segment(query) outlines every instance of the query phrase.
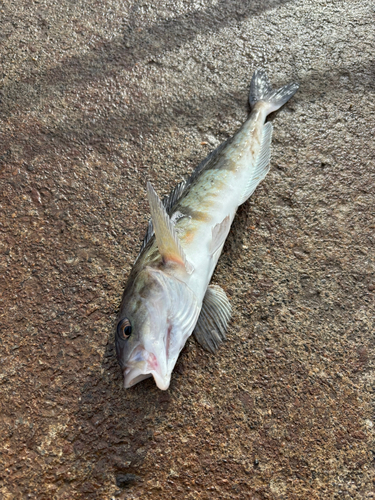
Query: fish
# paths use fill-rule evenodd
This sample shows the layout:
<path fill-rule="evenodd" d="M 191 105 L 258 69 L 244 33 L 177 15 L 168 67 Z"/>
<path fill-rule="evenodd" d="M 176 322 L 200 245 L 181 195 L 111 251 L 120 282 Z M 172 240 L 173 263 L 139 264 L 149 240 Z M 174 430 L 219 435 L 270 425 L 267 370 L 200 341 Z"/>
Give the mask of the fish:
<path fill-rule="evenodd" d="M 201 162 L 189 178 L 179 183 L 162 201 L 148 181 L 147 194 L 151 216 L 141 248 L 129 276 L 122 298 L 116 323 L 115 340 L 117 358 L 123 373 L 124 387 L 129 388 L 149 377 L 153 377 L 158 388 L 166 391 L 169 387 L 172 373 L 180 353 L 191 334 L 204 349 L 214 353 L 225 339 L 231 315 L 231 305 L 225 292 L 221 287 L 210 282 L 238 207 L 248 199 L 269 171 L 273 124 L 266 121 L 267 116 L 281 107 L 295 94 L 299 87 L 297 83 L 290 83 L 278 89 L 273 89 L 264 70 L 257 69 L 251 79 L 249 100 L 251 112 L 248 118 L 235 135 L 221 144 Z"/>

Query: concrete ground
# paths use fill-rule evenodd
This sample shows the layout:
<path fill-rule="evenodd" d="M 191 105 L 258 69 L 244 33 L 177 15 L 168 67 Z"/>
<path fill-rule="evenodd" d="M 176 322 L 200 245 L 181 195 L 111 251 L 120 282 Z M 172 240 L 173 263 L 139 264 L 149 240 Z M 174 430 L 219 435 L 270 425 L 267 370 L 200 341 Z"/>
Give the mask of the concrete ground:
<path fill-rule="evenodd" d="M 374 381 L 374 181 L 375 87 L 373 2 L 366 0 L 201 1 L 62 0 L 1 1 L 0 6 L 0 159 L 1 191 L 0 248 L 1 326 L 0 349 L 0 499 L 289 499 L 375 499 L 373 459 Z M 254 68 L 265 68 L 276 86 L 297 80 L 301 89 L 286 106 L 272 117 L 274 132 L 271 171 L 249 202 L 240 208 L 213 279 L 225 289 L 234 308 L 227 341 L 215 355 L 206 354 L 192 339 L 183 351 L 167 392 L 160 391 L 150 379 L 125 392 L 114 354 L 113 329 L 122 291 L 142 239 L 149 213 L 144 189 L 148 178 L 162 196 L 195 167 L 218 143 L 233 134 L 247 116 L 249 83 Z"/>

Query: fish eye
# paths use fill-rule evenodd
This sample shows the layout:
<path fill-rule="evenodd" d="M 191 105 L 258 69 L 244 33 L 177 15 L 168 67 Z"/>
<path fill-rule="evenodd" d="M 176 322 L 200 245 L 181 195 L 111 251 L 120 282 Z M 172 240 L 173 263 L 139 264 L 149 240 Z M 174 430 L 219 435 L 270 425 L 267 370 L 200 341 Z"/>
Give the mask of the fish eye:
<path fill-rule="evenodd" d="M 120 338 L 124 340 L 128 339 L 130 336 L 132 332 L 132 326 L 128 318 L 124 318 L 118 323 L 117 328 L 117 333 Z"/>

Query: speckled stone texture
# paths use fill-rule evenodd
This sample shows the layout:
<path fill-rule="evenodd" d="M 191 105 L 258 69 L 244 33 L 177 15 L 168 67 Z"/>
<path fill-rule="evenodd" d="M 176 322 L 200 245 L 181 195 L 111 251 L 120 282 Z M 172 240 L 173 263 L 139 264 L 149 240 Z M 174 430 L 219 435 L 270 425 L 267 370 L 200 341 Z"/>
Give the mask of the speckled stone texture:
<path fill-rule="evenodd" d="M 0 233 L 1 336 L 0 341 L 0 496 L 2 500 L 146 499 L 245 499 L 258 500 L 375 499 L 373 459 L 374 333 L 374 181 L 375 91 L 373 2 L 366 0 L 171 1 L 7 0 L 0 3 L 0 76 L 1 80 L 0 135 L 1 210 Z M 256 67 L 265 68 L 275 86 L 298 80 L 301 86 L 295 97 L 273 117 L 274 131 L 271 171 L 249 202 L 240 207 L 213 279 L 227 292 L 234 310 L 226 344 L 214 355 L 207 354 L 191 339 L 182 353 L 167 392 L 159 391 L 150 379 L 125 392 L 114 354 L 114 323 L 123 288 L 143 236 L 149 212 L 144 191 L 147 178 L 163 196 L 223 139 L 233 134 L 247 116 L 250 77 Z"/>

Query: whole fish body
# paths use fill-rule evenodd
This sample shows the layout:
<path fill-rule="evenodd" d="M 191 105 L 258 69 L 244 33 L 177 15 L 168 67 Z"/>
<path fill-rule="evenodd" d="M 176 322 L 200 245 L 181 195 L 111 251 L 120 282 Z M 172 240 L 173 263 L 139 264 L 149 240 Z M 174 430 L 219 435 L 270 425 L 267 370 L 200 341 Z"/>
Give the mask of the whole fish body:
<path fill-rule="evenodd" d="M 278 109 L 292 97 L 299 87 L 295 82 L 273 91 L 264 71 L 256 70 L 252 78 L 249 101 L 252 110 L 248 119 L 236 134 L 222 144 L 201 163 L 189 179 L 178 185 L 162 202 L 148 182 L 147 189 L 151 218 L 144 241 L 125 288 L 119 312 L 115 337 L 117 357 L 123 371 L 125 388 L 129 388 L 144 379 L 153 376 L 158 387 L 165 391 L 169 386 L 172 372 L 179 355 L 189 336 L 193 333 L 197 341 L 205 348 L 213 352 L 225 338 L 231 310 L 226 294 L 220 287 L 209 283 L 238 207 L 248 199 L 269 170 L 272 123 L 265 123 L 268 114 Z"/>

